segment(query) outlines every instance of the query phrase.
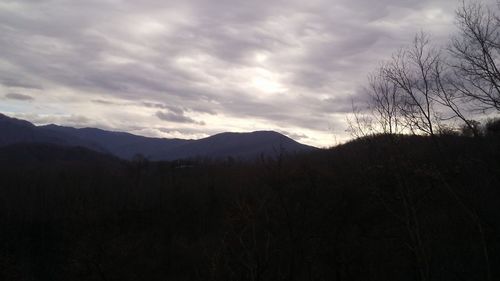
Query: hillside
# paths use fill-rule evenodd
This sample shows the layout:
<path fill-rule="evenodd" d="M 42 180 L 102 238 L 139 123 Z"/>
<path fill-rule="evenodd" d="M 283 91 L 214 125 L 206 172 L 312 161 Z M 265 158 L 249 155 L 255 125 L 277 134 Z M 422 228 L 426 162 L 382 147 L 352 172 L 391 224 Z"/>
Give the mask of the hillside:
<path fill-rule="evenodd" d="M 365 280 L 402 281 L 419 280 L 423 270 L 434 280 L 455 280 L 458 275 L 464 280 L 498 280 L 500 272 L 496 266 L 500 261 L 500 215 L 497 208 L 500 197 L 500 143 L 496 137 L 472 138 L 452 136 L 425 137 L 381 135 L 357 140 L 328 150 L 316 150 L 303 154 L 278 154 L 253 161 L 194 159 L 185 165 L 178 162 L 121 161 L 82 149 L 45 147 L 0 149 L 0 159 L 5 159 L 5 150 L 32 155 L 40 155 L 28 165 L 0 161 L 0 226 L 0 276 L 6 280 L 281 280 Z M 221 144 L 237 136 L 224 134 L 216 137 Z M 59 151 L 49 158 L 51 148 Z"/>

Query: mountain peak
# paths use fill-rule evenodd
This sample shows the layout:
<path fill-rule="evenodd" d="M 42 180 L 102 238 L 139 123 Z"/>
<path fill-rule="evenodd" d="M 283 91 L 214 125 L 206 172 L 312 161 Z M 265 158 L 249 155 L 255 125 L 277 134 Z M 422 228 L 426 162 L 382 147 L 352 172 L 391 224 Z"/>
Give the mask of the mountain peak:
<path fill-rule="evenodd" d="M 36 127 L 33 124 L 25 120 L 10 117 L 1 113 L 0 114 L 0 123 L 1 121 L 4 125 L 5 127 L 5 124 L 9 124 L 17 126 Z"/>

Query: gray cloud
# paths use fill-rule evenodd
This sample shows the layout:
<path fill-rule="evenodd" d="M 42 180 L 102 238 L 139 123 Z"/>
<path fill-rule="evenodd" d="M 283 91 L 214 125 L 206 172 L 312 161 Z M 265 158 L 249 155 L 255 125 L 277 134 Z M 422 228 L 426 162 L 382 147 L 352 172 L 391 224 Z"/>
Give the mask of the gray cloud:
<path fill-rule="evenodd" d="M 24 101 L 30 101 L 34 99 L 34 98 L 28 95 L 26 95 L 18 93 L 9 93 L 4 96 L 8 99 Z"/>
<path fill-rule="evenodd" d="M 69 126 L 82 127 L 93 126 L 97 126 L 101 128 L 110 129 L 110 128 L 94 122 L 88 118 L 82 115 L 72 114 L 74 115 L 45 115 L 29 113 L 19 113 L 14 115 L 14 117 L 23 119 L 27 119 L 34 123 L 38 125 L 57 124 L 63 124 Z"/>
<path fill-rule="evenodd" d="M 166 109 L 172 113 L 176 115 L 184 115 L 185 110 L 186 109 L 175 106 L 172 106 L 160 103 L 143 102 L 142 105 L 149 108 L 153 108 Z"/>
<path fill-rule="evenodd" d="M 101 99 L 93 99 L 90 101 L 97 104 L 106 105 L 118 105 L 120 104 L 112 101 Z"/>
<path fill-rule="evenodd" d="M 204 129 L 202 130 L 194 128 L 158 128 L 159 131 L 169 134 L 191 135 L 201 134 L 205 134 L 212 135 L 220 132 L 216 130 Z"/>
<path fill-rule="evenodd" d="M 199 125 L 204 125 L 206 124 L 202 121 L 197 121 L 187 116 L 185 116 L 183 112 L 178 113 L 169 111 L 158 111 L 156 114 L 157 117 L 162 120 L 177 123 L 187 123 Z"/>
<path fill-rule="evenodd" d="M 247 129 L 251 123 L 266 124 L 265 129 L 294 128 L 290 135 L 306 129 L 310 137 L 328 130 L 332 123 L 341 128 L 344 121 L 343 115 L 351 110 L 351 99 L 364 99 L 359 93 L 368 73 L 394 50 L 409 41 L 413 34 L 421 29 L 431 32 L 437 42 L 444 42 L 453 29 L 453 15 L 457 0 L 333 0 L 300 1 L 296 0 L 241 0 L 131 1 L 31 1 L 17 0 L 0 3 L 0 85 L 4 95 L 25 89 L 40 91 L 52 104 L 43 104 L 39 98 L 35 101 L 45 115 L 53 114 L 52 109 L 78 108 L 78 103 L 91 101 L 96 107 L 85 116 L 90 119 L 106 119 L 104 123 L 125 124 L 110 119 L 117 117 L 135 121 L 140 128 L 160 126 L 162 121 L 194 126 L 202 124 L 199 115 L 230 119 L 218 123 Z M 207 123 L 203 130 L 189 133 L 209 133 L 222 129 Z M 144 112 L 130 112 L 130 105 L 144 108 Z M 189 129 L 183 127 L 170 129 L 181 134 Z M 73 112 L 57 112 L 69 117 Z"/>
<path fill-rule="evenodd" d="M 308 136 L 304 134 L 296 133 L 285 131 L 280 131 L 280 133 L 285 135 L 293 139 L 298 140 L 308 139 L 309 138 Z"/>

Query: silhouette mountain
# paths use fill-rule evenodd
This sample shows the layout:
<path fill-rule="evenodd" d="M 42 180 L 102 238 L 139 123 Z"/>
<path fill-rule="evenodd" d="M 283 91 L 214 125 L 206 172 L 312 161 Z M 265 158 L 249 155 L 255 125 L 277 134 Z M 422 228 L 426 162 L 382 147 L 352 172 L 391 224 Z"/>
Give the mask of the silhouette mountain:
<path fill-rule="evenodd" d="M 54 125 L 36 126 L 27 121 L 8 117 L 0 113 L 0 146 L 19 143 L 45 143 L 66 146 L 78 146 L 101 152 L 108 153 L 124 159 L 131 159 L 138 154 L 143 155 L 152 160 L 172 160 L 199 157 L 221 158 L 232 157 L 247 159 L 255 158 L 261 155 L 274 155 L 284 151 L 290 153 L 301 152 L 315 150 L 315 147 L 305 145 L 274 131 L 259 131 L 248 133 L 223 133 L 197 140 L 154 138 L 134 135 L 129 133 L 108 131 L 95 128 L 76 128 Z"/>
<path fill-rule="evenodd" d="M 195 156 L 201 156 L 217 158 L 226 157 L 234 157 L 247 159 L 252 158 L 261 154 L 268 155 L 275 155 L 284 152 L 297 152 L 314 150 L 315 148 L 301 144 L 279 133 L 272 131 L 257 131 L 248 133 L 221 133 L 209 137 L 186 143 L 172 150 L 168 151 L 164 154 L 160 154 L 160 158 L 165 159 L 176 159 Z"/>
<path fill-rule="evenodd" d="M 75 136 L 70 135 L 63 132 L 56 132 L 51 130 L 47 130 L 42 127 L 38 127 L 27 121 L 9 117 L 2 114 L 0 114 L 0 146 L 18 143 L 47 143 L 65 146 L 80 146 L 101 152 L 107 152 L 104 148 L 93 142 L 81 139 Z"/>
<path fill-rule="evenodd" d="M 81 165 L 86 164 L 95 166 L 97 164 L 103 164 L 108 167 L 112 165 L 119 164 L 121 160 L 112 155 L 99 152 L 80 146 L 63 146 L 55 144 L 45 143 L 16 143 L 0 147 L 0 164 L 12 166 L 13 165 L 19 164 L 24 166 L 28 164 L 37 164 L 52 165 L 56 164 L 73 165 Z"/>
<path fill-rule="evenodd" d="M 38 128 L 58 134 L 63 134 L 95 144 L 101 147 L 107 152 L 124 159 L 132 159 L 136 154 L 141 154 L 151 159 L 158 160 L 166 160 L 170 158 L 159 158 L 158 155 L 164 153 L 168 156 L 168 152 L 185 143 L 191 142 L 191 140 L 173 139 L 153 138 L 135 135 L 129 133 L 108 131 L 95 128 L 80 128 L 80 129 L 55 125 L 51 124 L 52 125 L 40 126 Z"/>

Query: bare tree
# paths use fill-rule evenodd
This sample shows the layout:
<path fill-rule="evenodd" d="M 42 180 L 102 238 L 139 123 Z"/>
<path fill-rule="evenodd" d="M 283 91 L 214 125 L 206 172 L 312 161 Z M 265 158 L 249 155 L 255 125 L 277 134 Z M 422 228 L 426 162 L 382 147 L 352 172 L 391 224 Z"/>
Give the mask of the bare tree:
<path fill-rule="evenodd" d="M 398 87 L 399 91 L 397 104 L 401 115 L 405 123 L 411 131 L 418 131 L 433 136 L 435 133 L 435 126 L 436 118 L 434 108 L 433 90 L 435 86 L 432 73 L 439 58 L 439 52 L 432 48 L 429 42 L 429 36 L 422 32 L 415 36 L 412 45 L 409 47 L 400 49 L 392 58 L 390 62 L 383 68 L 383 74 L 386 79 Z"/>
<path fill-rule="evenodd" d="M 385 78 L 381 69 L 369 76 L 369 86 L 368 90 L 370 97 L 370 106 L 373 112 L 374 116 L 381 128 L 383 133 L 394 134 L 399 133 L 403 126 L 401 126 L 399 118 L 398 99 L 398 89 L 397 85 Z"/>
<path fill-rule="evenodd" d="M 370 136 L 375 134 L 375 130 L 373 124 L 373 116 L 369 115 L 368 113 L 361 110 L 355 105 L 352 100 L 352 111 L 351 115 L 346 117 L 347 125 L 346 133 L 347 131 L 352 137 L 357 138 L 362 138 Z"/>
<path fill-rule="evenodd" d="M 456 60 L 453 65 L 457 75 L 461 78 L 458 89 L 463 97 L 478 104 L 481 110 L 495 109 L 500 111 L 500 73 L 498 64 L 500 63 L 500 36 L 499 31 L 500 21 L 497 15 L 490 9 L 478 3 L 463 3 L 456 13 L 457 24 L 459 32 L 452 40 L 449 50 L 452 56 Z"/>
<path fill-rule="evenodd" d="M 478 122 L 468 117 L 468 111 L 465 107 L 465 102 L 461 94 L 460 77 L 456 76 L 450 69 L 447 64 L 443 63 L 440 59 L 435 63 L 433 75 L 435 86 L 433 90 L 434 91 L 433 98 L 436 103 L 449 110 L 449 116 L 442 117 L 439 119 L 446 121 L 453 119 L 458 119 L 462 121 L 464 125 L 463 127 L 475 137 L 479 137 L 479 129 Z"/>

